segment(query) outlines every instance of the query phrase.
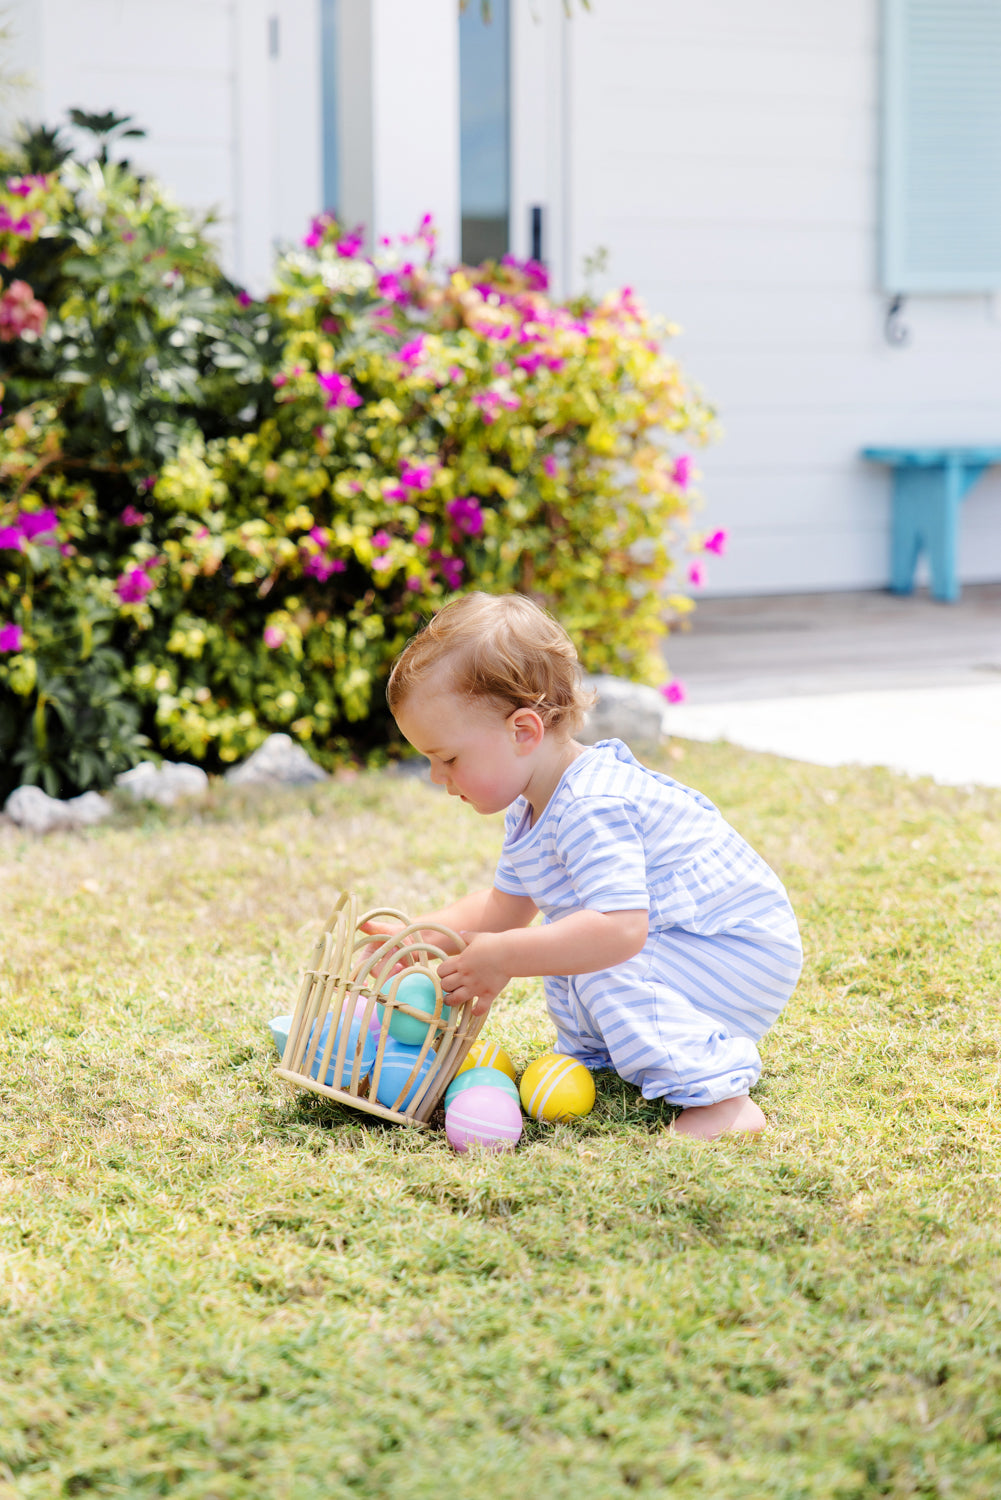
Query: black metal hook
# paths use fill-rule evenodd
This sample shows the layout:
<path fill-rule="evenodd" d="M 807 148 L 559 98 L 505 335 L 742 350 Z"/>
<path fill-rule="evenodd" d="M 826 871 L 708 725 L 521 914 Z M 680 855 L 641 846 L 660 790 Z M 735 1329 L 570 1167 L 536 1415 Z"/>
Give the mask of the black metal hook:
<path fill-rule="evenodd" d="M 909 327 L 903 320 L 903 313 L 906 299 L 902 294 L 893 296 L 887 308 L 884 325 L 884 335 L 887 343 L 894 347 L 902 347 L 908 344 L 911 338 L 911 331 Z"/>

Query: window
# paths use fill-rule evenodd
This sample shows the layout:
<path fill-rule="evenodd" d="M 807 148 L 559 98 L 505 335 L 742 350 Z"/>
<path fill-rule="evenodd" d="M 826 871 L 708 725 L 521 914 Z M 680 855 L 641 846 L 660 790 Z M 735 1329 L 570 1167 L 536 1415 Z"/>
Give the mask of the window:
<path fill-rule="evenodd" d="M 479 0 L 472 0 L 460 18 L 460 116 L 462 259 L 474 265 L 487 258 L 499 258 L 509 249 L 509 139 L 510 115 L 509 0 L 493 0 L 490 21 L 484 21 Z"/>
<path fill-rule="evenodd" d="M 336 211 L 339 207 L 340 184 L 336 78 L 337 70 L 337 0 L 321 0 L 321 63 L 323 207 Z"/>
<path fill-rule="evenodd" d="M 996 0 L 884 0 L 882 230 L 882 280 L 888 293 L 978 292 L 1001 288 L 1001 7 Z"/>

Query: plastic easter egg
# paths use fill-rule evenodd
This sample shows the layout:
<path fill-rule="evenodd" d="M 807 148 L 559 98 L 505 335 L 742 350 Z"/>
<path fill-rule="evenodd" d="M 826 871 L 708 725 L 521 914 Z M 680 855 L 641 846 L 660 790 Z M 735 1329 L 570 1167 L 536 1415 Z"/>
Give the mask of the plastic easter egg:
<path fill-rule="evenodd" d="M 363 1034 L 360 1017 L 352 1016 L 349 1026 L 346 1050 L 340 1078 L 335 1080 L 337 1055 L 344 1021 L 343 1016 L 338 1026 L 326 1074 L 322 1081 L 328 1087 L 349 1088 L 357 1051 L 361 1048 L 361 1063 L 359 1069 L 359 1080 L 371 1071 L 376 1056 L 377 1042 L 375 1034 L 366 1029 Z M 321 1028 L 319 1039 L 310 1067 L 310 1075 L 318 1080 L 320 1065 L 329 1035 L 331 1018 L 328 1013 Z M 309 1046 L 305 1054 L 309 1056 Z"/>
<path fill-rule="evenodd" d="M 367 1029 L 376 1034 L 376 1040 L 381 1029 L 381 1007 L 376 1003 L 372 1008 Z M 359 1021 L 363 1021 L 365 1010 L 369 1000 L 364 996 L 358 996 L 355 1002 L 354 1015 Z"/>
<path fill-rule="evenodd" d="M 481 1147 L 496 1152 L 513 1150 L 521 1136 L 523 1128 L 521 1110 L 517 1102 L 501 1087 L 479 1085 L 461 1092 L 446 1110 L 445 1123 L 447 1139 L 454 1150 L 463 1154 L 472 1147 Z"/>
<path fill-rule="evenodd" d="M 536 1120 L 554 1121 L 586 1116 L 592 1110 L 595 1100 L 595 1087 L 591 1075 L 585 1066 L 571 1057 L 556 1053 L 548 1053 L 532 1062 L 523 1074 L 520 1085 L 521 1100 L 526 1112 Z"/>
<path fill-rule="evenodd" d="M 423 972 L 401 977 L 396 993 L 397 1001 L 433 1016 L 436 1006 L 436 993 L 434 981 Z M 394 1008 L 391 1013 L 389 1025 L 390 1037 L 406 1045 L 422 1046 L 428 1029 L 428 1023 L 400 1012 Z M 442 1020 L 447 1023 L 450 1015 L 449 1007 L 442 1005 Z M 381 992 L 385 996 L 389 996 L 392 988 L 388 983 Z M 378 1006 L 379 1019 L 381 1023 L 384 1007 Z"/>
<path fill-rule="evenodd" d="M 516 1070 L 508 1053 L 495 1042 L 477 1039 L 472 1045 L 459 1069 L 459 1074 L 476 1067 L 485 1067 L 498 1070 L 507 1075 L 512 1081 L 516 1081 Z"/>
<path fill-rule="evenodd" d="M 386 1040 L 381 1069 L 376 1089 L 376 1099 L 383 1107 L 404 1111 L 415 1096 L 436 1061 L 436 1054 L 430 1050 L 408 1088 L 407 1081 L 420 1054 L 421 1048 L 397 1042 L 391 1036 Z M 406 1091 L 403 1097 L 399 1097 L 405 1087 Z"/>
<path fill-rule="evenodd" d="M 293 1018 L 290 1014 L 273 1018 L 268 1024 L 280 1058 L 284 1053 Z"/>
<path fill-rule="evenodd" d="M 459 1073 L 449 1086 L 445 1094 L 445 1103 L 446 1109 L 458 1095 L 473 1087 L 483 1086 L 497 1088 L 506 1093 L 520 1104 L 520 1098 L 517 1086 L 505 1073 L 495 1068 L 484 1066 L 478 1066 Z"/>

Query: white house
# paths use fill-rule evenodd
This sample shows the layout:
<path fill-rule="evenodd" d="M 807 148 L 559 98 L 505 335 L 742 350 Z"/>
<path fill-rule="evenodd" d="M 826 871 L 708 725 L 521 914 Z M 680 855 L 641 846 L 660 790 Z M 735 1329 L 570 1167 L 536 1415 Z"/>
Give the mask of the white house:
<path fill-rule="evenodd" d="M 729 555 L 712 564 L 711 591 L 731 594 L 882 587 L 888 576 L 890 477 L 859 457 L 864 446 L 1001 442 L 1001 0 L 595 0 L 566 17 L 560 0 L 495 0 L 489 27 L 474 0 L 460 20 L 457 0 L 7 0 L 18 66 L 32 81 L 14 113 L 54 123 L 70 105 L 132 113 L 150 132 L 130 153 L 196 207 L 218 206 L 220 244 L 235 277 L 262 289 L 275 243 L 300 237 L 310 215 L 326 204 L 374 234 L 406 231 L 429 209 L 440 226 L 445 257 L 509 248 L 520 256 L 541 250 L 560 292 L 583 285 L 586 258 L 608 253 L 592 285 L 627 284 L 684 329 L 675 351 L 720 411 L 723 439 L 702 458 L 707 523 L 731 530 Z M 1001 579 L 1001 469 L 984 475 L 965 500 L 959 571 L 964 581 Z"/>

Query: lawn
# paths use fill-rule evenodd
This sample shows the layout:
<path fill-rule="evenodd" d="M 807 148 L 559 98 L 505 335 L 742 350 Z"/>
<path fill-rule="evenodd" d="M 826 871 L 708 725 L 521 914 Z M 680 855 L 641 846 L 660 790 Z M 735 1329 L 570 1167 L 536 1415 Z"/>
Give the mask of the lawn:
<path fill-rule="evenodd" d="M 80 1495 L 259 1500 L 365 1497 L 578 1500 L 669 1492 L 677 1500 L 856 1500 L 876 1496 L 995 1500 L 1001 1492 L 998 1059 L 1001 1040 L 1001 793 L 907 781 L 880 770 L 822 769 L 712 745 L 665 750 L 662 765 L 705 790 L 783 875 L 800 915 L 808 957 L 801 988 L 764 1046 L 766 1135 L 705 1145 L 666 1135 L 670 1113 L 604 1074 L 593 1116 L 573 1126 L 532 1127 L 514 1156 L 457 1158 L 441 1136 L 385 1127 L 310 1097 L 294 1099 L 275 1078 L 267 1018 L 292 1007 L 298 971 L 339 887 L 416 912 L 489 878 L 501 828 L 425 785 L 377 774 L 278 796 L 219 790 L 199 813 L 121 812 L 111 826 L 35 842 L 0 824 L 3 1200 L 0 1222 L 0 1500 Z M 518 981 L 496 1005 L 486 1027 L 522 1064 L 551 1043 L 538 983 Z"/>

